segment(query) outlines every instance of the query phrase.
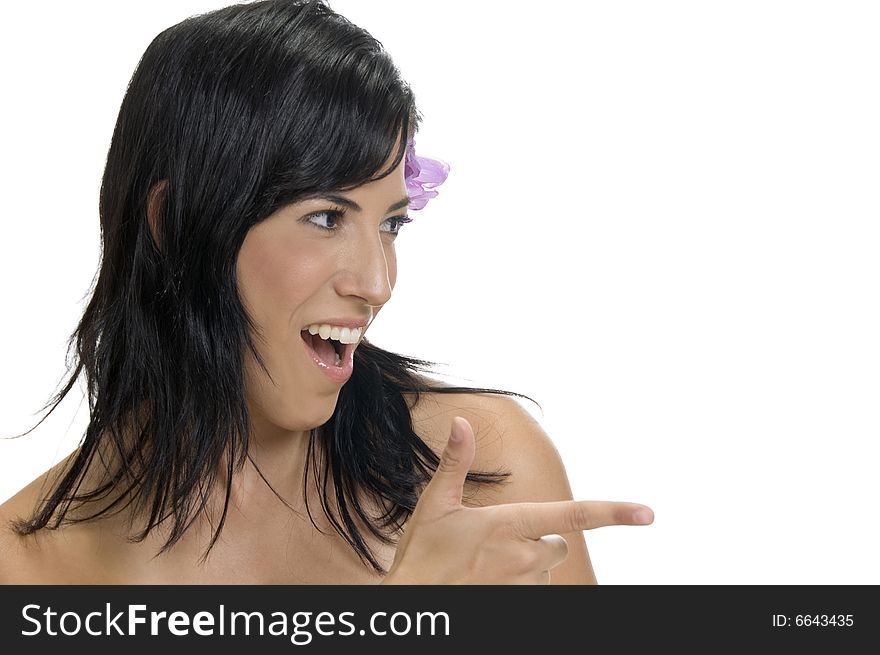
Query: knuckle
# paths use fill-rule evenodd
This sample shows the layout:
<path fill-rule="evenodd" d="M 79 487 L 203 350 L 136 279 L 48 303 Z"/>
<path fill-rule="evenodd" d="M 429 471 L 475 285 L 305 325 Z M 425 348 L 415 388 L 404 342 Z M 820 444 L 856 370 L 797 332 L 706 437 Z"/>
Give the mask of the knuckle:
<path fill-rule="evenodd" d="M 568 527 L 568 531 L 576 531 L 586 529 L 588 529 L 593 526 L 592 514 L 588 506 L 581 504 L 576 504 L 569 516 L 570 523 Z"/>
<path fill-rule="evenodd" d="M 529 521 L 527 515 L 519 505 L 515 505 L 502 508 L 500 506 L 496 515 L 499 520 L 499 525 L 508 537 L 515 538 L 527 533 Z"/>
<path fill-rule="evenodd" d="M 456 471 L 459 467 L 461 460 L 459 456 L 452 454 L 447 451 L 443 453 L 443 454 L 438 465 L 438 471 L 448 473 Z"/>
<path fill-rule="evenodd" d="M 515 530 L 517 535 L 523 535 L 528 534 L 531 522 L 529 514 L 521 509 L 515 513 L 513 523 L 512 521 L 512 526 Z"/>

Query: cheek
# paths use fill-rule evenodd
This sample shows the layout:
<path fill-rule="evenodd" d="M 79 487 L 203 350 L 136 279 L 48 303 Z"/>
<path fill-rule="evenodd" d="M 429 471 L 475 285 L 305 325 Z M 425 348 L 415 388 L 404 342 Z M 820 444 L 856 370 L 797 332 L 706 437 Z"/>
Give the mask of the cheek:
<path fill-rule="evenodd" d="M 241 249 L 237 264 L 238 287 L 241 298 L 252 318 L 261 328 L 268 332 L 287 329 L 291 314 L 322 282 L 326 277 L 327 260 L 318 256 L 313 247 L 281 238 L 272 238 L 272 234 L 260 232 L 258 225 L 248 235 Z"/>

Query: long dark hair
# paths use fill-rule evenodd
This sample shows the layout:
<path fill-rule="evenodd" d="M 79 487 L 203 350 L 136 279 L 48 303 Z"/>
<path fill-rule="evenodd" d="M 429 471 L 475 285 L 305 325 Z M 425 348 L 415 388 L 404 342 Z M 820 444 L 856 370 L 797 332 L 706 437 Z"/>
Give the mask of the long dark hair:
<path fill-rule="evenodd" d="M 89 303 L 68 344 L 72 357 L 66 381 L 43 409 L 51 413 L 85 373 L 91 419 L 73 461 L 28 519 L 14 523 L 20 535 L 96 518 L 116 507 L 148 515 L 146 526 L 129 539 L 140 542 L 170 516 L 172 529 L 160 552 L 171 549 L 205 507 L 225 466 L 226 494 L 223 511 L 203 558 L 213 547 L 226 519 L 232 476 L 248 459 L 249 415 L 244 392 L 244 357 L 248 349 L 266 371 L 253 339 L 256 329 L 237 294 L 235 262 L 247 230 L 280 208 L 309 193 L 346 190 L 385 176 L 398 165 L 421 120 L 412 91 L 378 41 L 318 0 L 269 0 L 231 6 L 190 18 L 161 32 L 146 50 L 133 75 L 118 115 L 100 191 L 101 265 Z M 388 544 L 412 512 L 420 492 L 438 466 L 438 456 L 414 433 L 406 394 L 467 392 L 528 396 L 498 389 L 430 385 L 421 374 L 436 364 L 384 350 L 364 339 L 356 351 L 353 377 L 342 387 L 332 418 L 310 432 L 303 483 L 304 491 L 311 468 L 319 479 L 324 513 L 364 562 L 384 573 L 355 522 L 356 517 L 381 541 Z M 80 490 L 92 462 L 108 450 L 116 454 L 117 464 L 92 489 Z M 114 490 L 120 493 L 99 511 L 71 518 L 68 510 L 107 498 Z M 376 519 L 365 512 L 358 494 L 365 492 L 380 502 L 386 513 Z M 497 484 L 507 472 L 471 472 L 470 481 Z M 158 219 L 153 233 L 147 214 L 148 202 L 156 202 Z M 338 512 L 330 510 L 328 480 Z M 394 165 L 383 171 L 397 143 Z"/>

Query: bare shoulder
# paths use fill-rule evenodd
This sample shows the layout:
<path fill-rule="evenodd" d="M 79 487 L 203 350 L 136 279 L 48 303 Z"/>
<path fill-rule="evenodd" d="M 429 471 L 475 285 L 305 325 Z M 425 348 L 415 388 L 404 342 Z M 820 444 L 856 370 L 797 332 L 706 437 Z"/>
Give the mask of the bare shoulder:
<path fill-rule="evenodd" d="M 30 517 L 38 501 L 66 463 L 66 459 L 39 476 L 2 504 L 0 504 L 0 584 L 39 584 L 51 578 L 52 572 L 49 564 L 54 560 L 50 555 L 50 539 L 44 534 L 21 535 L 13 528 L 16 522 Z"/>
<path fill-rule="evenodd" d="M 431 392 L 422 394 L 411 410 L 414 430 L 438 456 L 445 447 L 454 417 L 460 416 L 468 420 L 474 430 L 476 446 L 475 459 L 471 469 L 486 472 L 505 471 L 510 474 L 505 483 L 498 485 L 480 485 L 466 484 L 462 503 L 471 506 L 485 506 L 512 503 L 571 501 L 573 497 L 565 466 L 553 441 L 534 417 L 517 397 L 488 393 Z M 597 584 L 583 532 L 563 533 L 568 549 L 568 558 L 551 572 L 551 584 L 560 585 Z"/>
<path fill-rule="evenodd" d="M 38 483 L 39 477 L 0 506 L 0 584 L 27 584 L 32 582 L 32 571 L 34 567 L 34 560 L 33 550 L 29 546 L 27 538 L 18 534 L 13 527 L 15 521 L 29 515 L 30 508 L 25 508 L 33 486 Z"/>
<path fill-rule="evenodd" d="M 445 446 L 454 416 L 460 416 L 468 420 L 474 430 L 476 445 L 475 459 L 472 469 L 482 471 L 507 471 L 510 475 L 507 482 L 500 485 L 483 485 L 475 495 L 481 499 L 480 504 L 570 499 L 571 493 L 562 460 L 553 441 L 521 400 L 516 397 L 503 394 L 455 392 L 432 392 L 421 394 L 418 402 L 412 409 L 413 429 L 439 455 Z"/>

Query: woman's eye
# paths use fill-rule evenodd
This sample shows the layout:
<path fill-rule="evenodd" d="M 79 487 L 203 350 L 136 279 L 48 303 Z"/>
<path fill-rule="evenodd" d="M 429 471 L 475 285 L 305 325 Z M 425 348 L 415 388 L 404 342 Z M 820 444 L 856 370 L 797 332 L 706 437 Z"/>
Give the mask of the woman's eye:
<path fill-rule="evenodd" d="M 407 216 L 400 217 L 395 217 L 385 220 L 382 225 L 391 225 L 391 229 L 381 230 L 394 235 L 398 234 L 401 226 L 412 221 L 413 219 Z"/>
<path fill-rule="evenodd" d="M 334 231 L 339 229 L 338 222 L 344 217 L 344 210 L 329 209 L 315 212 L 306 216 L 304 221 L 321 229 L 327 231 Z M 412 221 L 412 218 L 405 216 L 400 216 L 387 219 L 380 225 L 380 232 L 393 235 L 398 235 L 401 226 Z"/>
<path fill-rule="evenodd" d="M 336 229 L 335 222 L 342 216 L 342 212 L 337 210 L 325 210 L 308 215 L 306 221 L 322 229 L 331 231 Z"/>

